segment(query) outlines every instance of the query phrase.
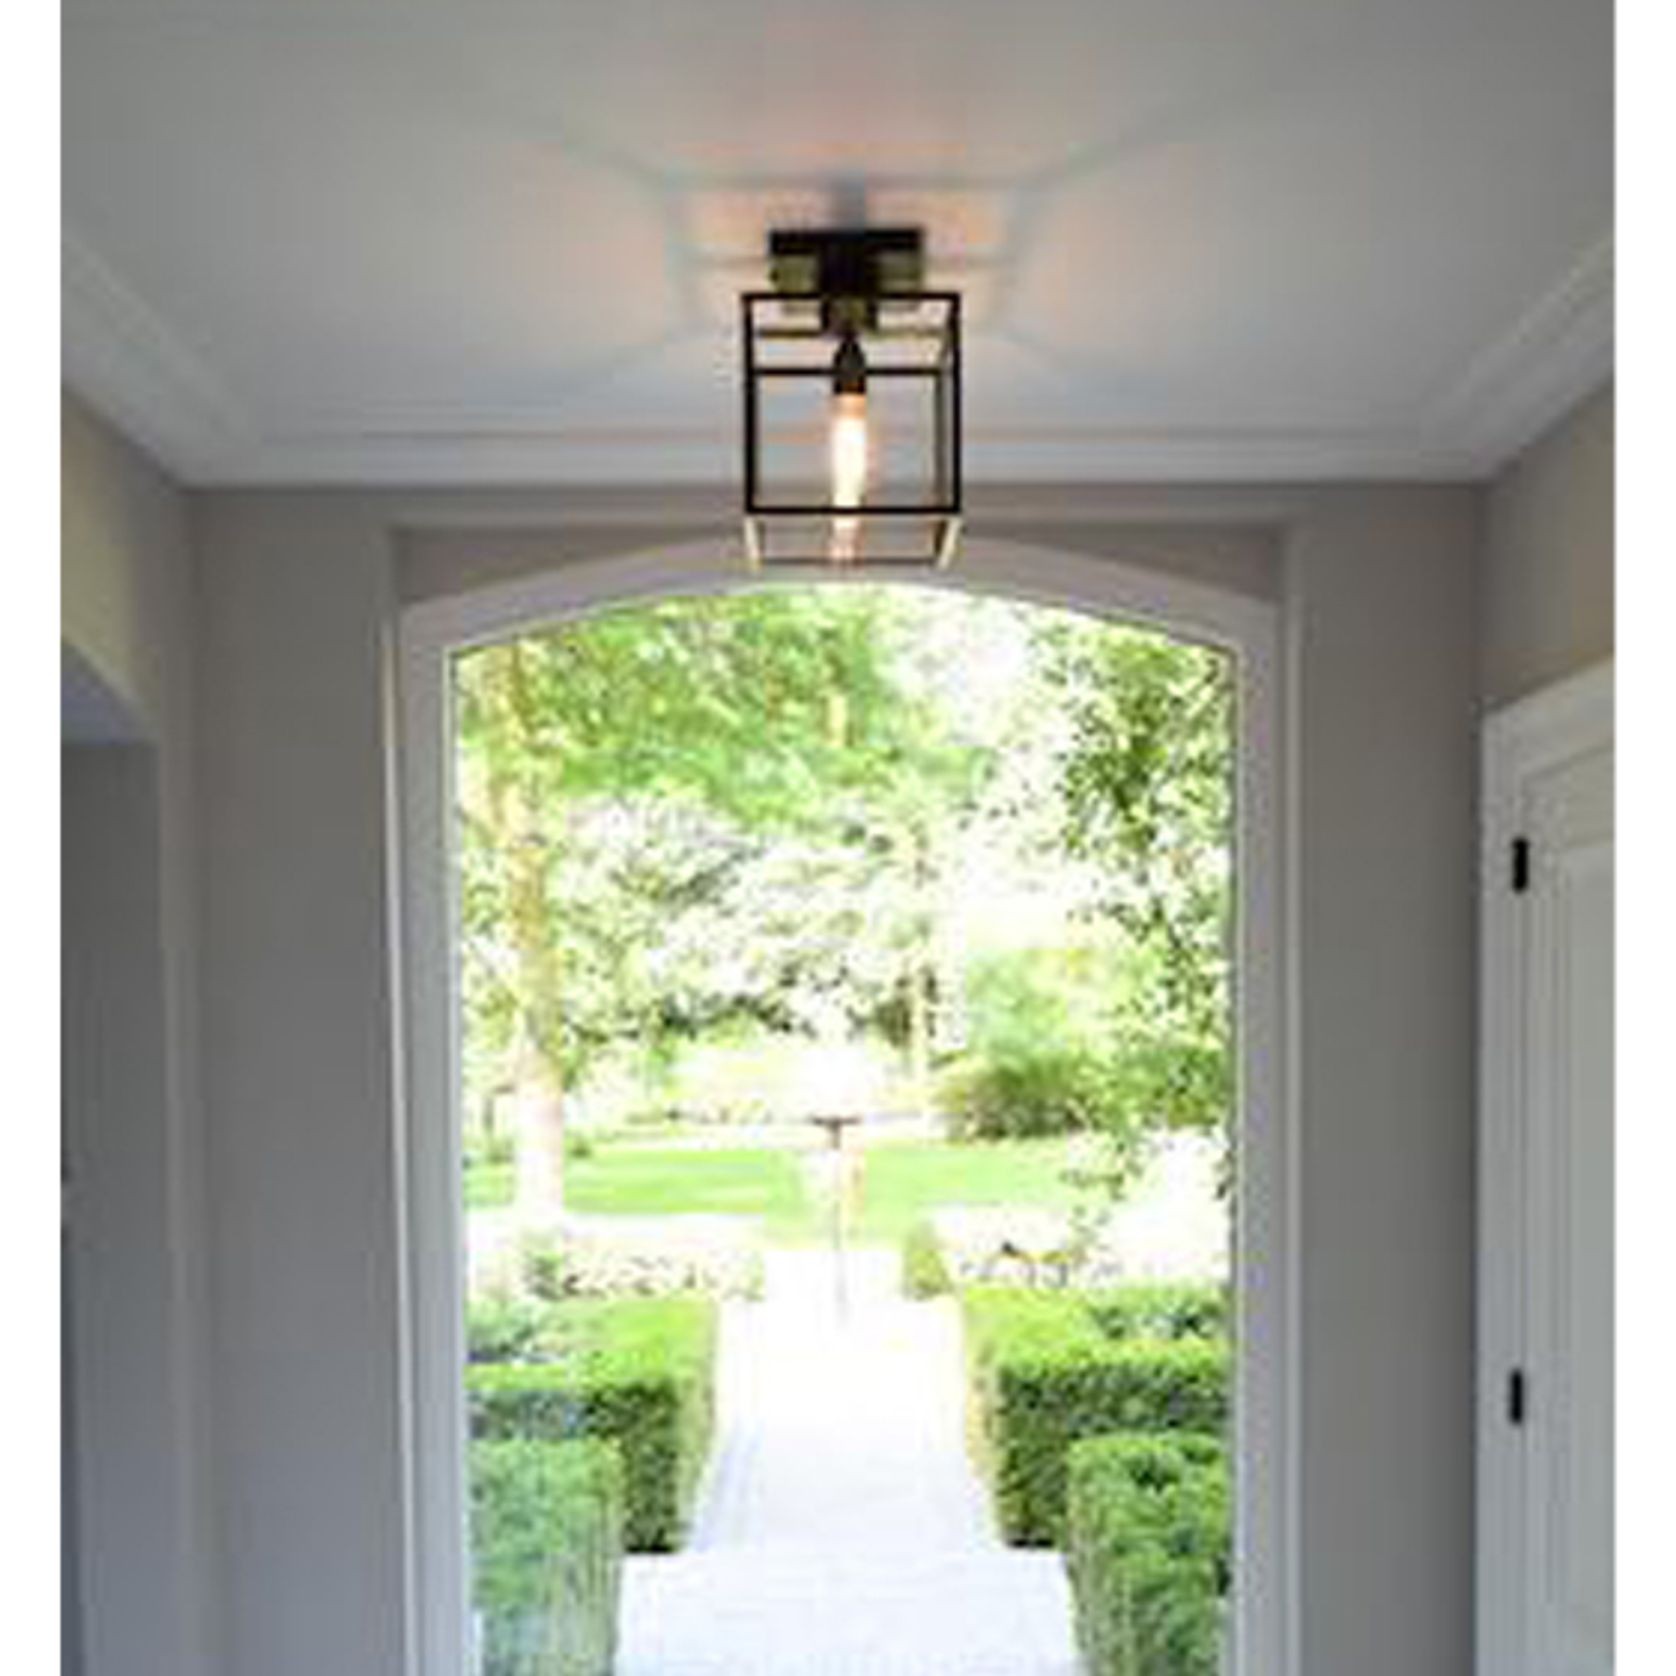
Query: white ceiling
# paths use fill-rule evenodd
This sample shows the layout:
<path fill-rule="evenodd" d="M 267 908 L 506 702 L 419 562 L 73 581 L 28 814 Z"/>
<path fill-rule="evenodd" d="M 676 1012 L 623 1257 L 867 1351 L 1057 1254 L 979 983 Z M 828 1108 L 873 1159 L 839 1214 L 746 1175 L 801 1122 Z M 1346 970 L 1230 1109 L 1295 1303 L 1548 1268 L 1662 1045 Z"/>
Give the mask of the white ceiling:
<path fill-rule="evenodd" d="M 64 348 L 66 380 L 191 482 L 727 481 L 737 473 L 736 292 L 759 281 L 767 228 L 853 215 L 927 226 L 934 276 L 968 292 L 968 476 L 1028 479 L 1480 475 L 1610 371 L 1612 338 L 1611 0 L 549 0 L 64 0 Z"/>

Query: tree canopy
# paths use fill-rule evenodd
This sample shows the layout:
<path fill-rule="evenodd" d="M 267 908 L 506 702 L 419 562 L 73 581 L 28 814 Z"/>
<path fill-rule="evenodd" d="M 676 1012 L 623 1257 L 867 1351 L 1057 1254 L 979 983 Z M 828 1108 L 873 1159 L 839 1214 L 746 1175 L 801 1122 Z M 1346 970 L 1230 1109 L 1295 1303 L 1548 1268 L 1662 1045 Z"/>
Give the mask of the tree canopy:
<path fill-rule="evenodd" d="M 1225 1116 L 1233 1093 L 1229 1043 L 1231 994 L 1232 678 L 1227 657 L 1151 634 L 1076 626 L 1046 627 L 1048 681 L 1061 696 L 1068 735 L 1059 755 L 1062 835 L 1069 853 L 1093 865 L 1093 910 L 1112 919 L 1139 955 L 1136 977 L 1117 1022 L 1127 1101 L 1176 1125 L 1206 1127 Z"/>
<path fill-rule="evenodd" d="M 833 1026 L 893 1044 L 925 1081 L 935 1061 L 1020 1052 L 1028 1016 L 1076 1018 L 1081 1064 L 1100 1100 L 1146 1124 L 1216 1125 L 1229 1100 L 1227 941 L 1232 697 L 1225 659 L 1204 649 L 1050 610 L 908 588 L 790 589 L 634 606 L 460 656 L 456 670 L 461 917 L 468 1082 L 479 1090 L 539 1074 L 556 1093 L 575 1086 L 601 1058 L 629 1045 L 649 1060 L 725 1028 L 807 1036 Z M 1037 942 L 1103 950 L 1059 968 L 1080 999 L 1031 1009 L 1020 985 L 1049 983 Z M 1011 944 L 1026 963 L 1012 979 L 995 975 Z M 1010 993 L 1010 1025 L 989 1000 Z"/>

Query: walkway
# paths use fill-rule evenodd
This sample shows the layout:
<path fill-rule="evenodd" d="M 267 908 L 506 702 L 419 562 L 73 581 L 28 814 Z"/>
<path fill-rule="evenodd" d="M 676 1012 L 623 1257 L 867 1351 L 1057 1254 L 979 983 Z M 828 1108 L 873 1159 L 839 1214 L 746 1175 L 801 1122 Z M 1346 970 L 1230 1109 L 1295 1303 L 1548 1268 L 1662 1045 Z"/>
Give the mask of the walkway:
<path fill-rule="evenodd" d="M 729 1307 L 722 1326 L 719 1442 L 689 1548 L 678 1555 L 630 1558 L 626 1569 L 618 1676 L 1075 1676 L 1069 1598 L 1057 1553 L 1007 1549 L 994 1534 L 988 1506 L 965 1456 L 958 1324 L 951 1302 L 908 1303 L 895 1294 L 894 1253 L 853 1254 L 849 1315 L 837 1318 L 828 1259 L 815 1253 L 772 1255 L 765 1303 Z"/>

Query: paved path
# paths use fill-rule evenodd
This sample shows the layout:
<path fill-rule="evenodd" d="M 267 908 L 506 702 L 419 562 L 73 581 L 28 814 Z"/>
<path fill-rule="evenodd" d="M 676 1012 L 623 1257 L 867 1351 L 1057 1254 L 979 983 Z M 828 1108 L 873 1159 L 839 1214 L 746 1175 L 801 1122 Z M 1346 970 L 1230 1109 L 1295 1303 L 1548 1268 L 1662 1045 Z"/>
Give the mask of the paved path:
<path fill-rule="evenodd" d="M 765 1303 L 729 1307 L 723 1321 L 718 1445 L 689 1548 L 678 1555 L 635 1557 L 627 1561 L 618 1676 L 1075 1676 L 1068 1595 L 1057 1553 L 1010 1550 L 1000 1543 L 965 1453 L 958 1325 L 951 1302 L 909 1303 L 894 1295 L 894 1253 L 852 1255 L 850 1310 L 838 1319 L 827 1260 L 816 1254 L 774 1254 Z"/>

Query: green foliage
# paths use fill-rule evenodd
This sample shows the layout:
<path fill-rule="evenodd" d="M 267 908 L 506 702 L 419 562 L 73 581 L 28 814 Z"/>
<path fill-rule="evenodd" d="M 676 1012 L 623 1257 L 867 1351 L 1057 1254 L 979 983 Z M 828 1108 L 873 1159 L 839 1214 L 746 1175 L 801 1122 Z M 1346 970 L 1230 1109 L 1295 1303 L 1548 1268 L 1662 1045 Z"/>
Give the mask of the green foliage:
<path fill-rule="evenodd" d="M 1095 1126 L 1108 1111 L 1108 1080 L 1103 1066 L 1087 1052 L 1047 1037 L 1016 1053 L 968 1056 L 944 1070 L 938 1081 L 938 1102 L 953 1135 L 965 1139 L 1030 1138 L 1084 1130 Z"/>
<path fill-rule="evenodd" d="M 956 1134 L 979 1138 L 1058 1134 L 1092 1127 L 1106 1116 L 1106 1076 L 1099 1045 L 1104 1021 L 1090 999 L 1097 993 L 1089 950 L 1027 948 L 978 957 L 965 972 L 966 1049 L 939 1079 L 939 1102 Z"/>
<path fill-rule="evenodd" d="M 510 1205 L 514 1200 L 516 1188 L 515 1168 L 512 1164 L 492 1163 L 467 1164 L 463 1181 L 463 1201 L 467 1210 L 492 1209 Z"/>
<path fill-rule="evenodd" d="M 470 1296 L 466 1308 L 467 1357 L 470 1362 L 490 1363 L 538 1360 L 542 1355 L 542 1342 L 553 1331 L 553 1313 L 550 1307 L 534 1298 L 498 1293 Z"/>
<path fill-rule="evenodd" d="M 515 1138 L 507 1133 L 484 1133 L 480 1131 L 467 1137 L 462 1158 L 464 1203 L 468 1209 L 491 1208 L 511 1203 L 515 1189 Z"/>
<path fill-rule="evenodd" d="M 979 1286 L 966 1289 L 960 1296 L 966 1356 L 969 1367 L 981 1385 L 1001 1358 L 1049 1357 L 1065 1349 L 1080 1346 L 1103 1348 L 1109 1341 L 1091 1315 L 1085 1294 L 1070 1291 L 1040 1290 L 1006 1286 Z"/>
<path fill-rule="evenodd" d="M 598 614 L 576 628 L 525 639 L 525 685 L 534 727 L 529 738 L 512 737 L 494 727 L 493 699 L 476 683 L 485 667 L 474 654 L 462 660 L 462 728 L 493 763 L 524 771 L 526 750 L 540 751 L 547 783 L 562 795 L 640 791 L 686 795 L 750 821 L 795 823 L 804 816 L 810 786 L 866 787 L 879 761 L 898 762 L 914 748 L 913 718 L 904 718 L 881 646 L 892 602 L 879 590 L 777 590 L 729 597 L 679 599 Z M 833 694 L 844 695 L 843 731 L 834 726 Z"/>
<path fill-rule="evenodd" d="M 556 1444 L 523 1440 L 473 1443 L 469 1458 L 474 1607 L 482 1623 L 484 1676 L 610 1676 L 616 1648 L 624 1517 L 622 1464 L 614 1444 L 580 1439 Z"/>
<path fill-rule="evenodd" d="M 561 1241 L 541 1231 L 532 1231 L 521 1238 L 518 1251 L 518 1280 L 528 1297 L 547 1307 L 557 1303 L 569 1296 L 567 1261 Z M 532 1355 L 517 1359 L 540 1359 Z"/>
<path fill-rule="evenodd" d="M 456 665 L 461 747 L 461 897 L 469 1073 L 484 1080 L 522 1047 L 534 1049 L 563 1086 L 614 1042 L 676 1040 L 739 1019 L 795 1029 L 808 1005 L 836 1003 L 857 1020 L 881 1013 L 923 954 L 926 836 L 972 795 L 987 761 L 980 745 L 926 697 L 914 657 L 916 597 L 890 589 L 791 590 L 640 606 L 462 656 Z M 757 911 L 759 935 L 746 966 L 716 960 L 716 926 L 736 923 L 748 905 Z"/>
<path fill-rule="evenodd" d="M 513 1164 L 515 1155 L 515 1139 L 509 1132 L 478 1132 L 467 1135 L 463 1149 L 463 1163 L 467 1169 L 477 1166 Z"/>
<path fill-rule="evenodd" d="M 574 1300 L 553 1308 L 528 1354 L 547 1359 L 468 1366 L 466 1384 L 471 1435 L 484 1441 L 515 1438 L 554 1441 L 581 1436 L 611 1439 L 621 1451 L 625 1477 L 627 1547 L 635 1552 L 672 1550 L 680 1545 L 710 1443 L 714 1417 L 715 1305 L 694 1296 L 613 1300 Z"/>
<path fill-rule="evenodd" d="M 1225 1121 L 1232 1096 L 1230 1037 L 1231 954 L 1229 905 L 1233 767 L 1233 693 L 1231 664 L 1225 655 L 1139 631 L 1099 630 L 1084 622 L 1045 618 L 1040 629 L 1051 687 L 1059 693 L 1066 734 L 1060 754 L 1061 837 L 1071 854 L 1093 864 L 1099 881 L 1098 911 L 1126 937 L 1147 968 L 1124 1013 L 1112 1053 L 1123 1074 L 1122 1105 L 1154 1122 L 1209 1129 Z"/>
<path fill-rule="evenodd" d="M 1030 1545 L 1055 1544 L 1063 1534 L 1066 1453 L 1077 1439 L 1115 1431 L 1219 1431 L 1227 1424 L 1231 1359 L 1225 1340 L 1187 1337 L 1171 1340 L 1109 1337 L 1081 1293 L 974 1287 L 962 1295 L 974 1447 L 987 1473 L 1002 1533 L 1009 1542 Z"/>
<path fill-rule="evenodd" d="M 1142 1282 L 1085 1294 L 1088 1310 L 1101 1330 L 1111 1338 L 1146 1338 L 1171 1340 L 1189 1338 L 1228 1338 L 1231 1328 L 1232 1298 L 1226 1285 L 1208 1282 Z"/>
<path fill-rule="evenodd" d="M 1088 1676 L 1218 1676 L 1230 1556 L 1230 1484 L 1225 1451 L 1217 1439 L 1184 1434 L 1100 1436 L 1073 1445 L 1068 1464 L 1066 1563 L 1072 1588 L 1077 1635 Z"/>
<path fill-rule="evenodd" d="M 1145 999 L 1135 993 L 1136 952 L 1119 944 L 1086 941 L 1067 947 L 1013 949 L 973 961 L 966 976 L 967 1048 L 940 1078 L 939 1102 L 956 1134 L 988 1138 L 1093 1131 L 1100 1137 L 1099 1156 L 1083 1165 L 1083 1181 L 1107 1200 L 1118 1198 L 1132 1185 L 1143 1163 L 1149 1107 L 1144 1092 L 1137 1089 L 1134 1056 L 1150 1050 L 1133 1040 L 1126 1023 Z"/>
<path fill-rule="evenodd" d="M 1131 1181 L 1145 1135 L 1161 1126 L 1217 1127 L 1230 1103 L 1228 918 L 1232 695 L 1228 660 L 1216 652 L 1059 613 L 902 588 L 791 589 L 639 606 L 464 655 L 457 660 L 464 1072 L 473 1111 L 506 1086 L 547 1096 L 517 1105 L 547 1155 L 555 1121 L 568 1121 L 608 1066 L 630 1066 L 639 1091 L 623 1108 L 693 1104 L 678 1071 L 691 1050 L 850 1033 L 891 1049 L 918 1104 L 932 1067 L 961 1046 L 944 1086 L 954 1118 L 971 1135 L 1098 1130 L 1109 1144 L 1092 1180 L 1110 1197 Z M 995 870 L 1010 897 L 1028 880 L 1061 947 L 981 956 L 985 868 Z M 770 1104 L 743 1056 L 705 1066 L 720 1116 L 759 1117 Z M 511 1183 L 478 1172 L 467 1183 L 473 1204 L 498 1202 Z"/>
<path fill-rule="evenodd" d="M 903 1238 L 901 1252 L 903 1290 L 909 1298 L 923 1300 L 947 1294 L 951 1289 L 951 1280 L 934 1226 L 928 1218 L 923 1218 L 910 1226 Z"/>

